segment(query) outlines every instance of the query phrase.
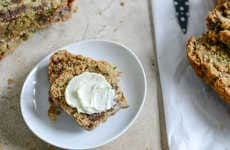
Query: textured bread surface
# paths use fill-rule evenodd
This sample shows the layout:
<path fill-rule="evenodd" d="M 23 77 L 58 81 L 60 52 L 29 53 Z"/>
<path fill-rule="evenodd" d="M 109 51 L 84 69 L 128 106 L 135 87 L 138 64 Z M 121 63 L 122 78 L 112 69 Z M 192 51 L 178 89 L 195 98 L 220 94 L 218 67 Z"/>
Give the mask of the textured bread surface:
<path fill-rule="evenodd" d="M 49 97 L 50 95 L 50 100 L 66 112 L 82 127 L 87 130 L 91 130 L 97 126 L 101 123 L 106 121 L 108 117 L 114 114 L 122 108 L 127 108 L 128 105 L 119 85 L 119 80 L 120 74 L 114 66 L 107 62 L 103 61 L 96 61 L 90 58 L 79 55 L 74 55 L 64 50 L 55 53 L 50 59 L 49 69 L 48 70 L 50 86 Z M 98 73 L 102 74 L 111 85 L 114 90 L 115 88 L 116 94 L 116 100 L 115 98 L 116 105 L 111 109 L 100 113 L 90 114 L 79 113 L 76 108 L 73 108 L 68 105 L 65 100 L 65 89 L 68 83 L 73 77 L 78 75 L 86 71 Z"/>
<path fill-rule="evenodd" d="M 192 66 L 192 67 L 196 74 L 215 90 L 219 95 L 226 103 L 230 105 L 230 49 L 224 45 L 220 43 L 215 43 L 211 42 L 207 35 L 204 35 L 198 39 L 191 37 L 188 42 L 186 46 L 187 50 L 187 56 L 189 61 Z"/>
<path fill-rule="evenodd" d="M 221 42 L 230 47 L 230 1 L 225 1 L 227 2 L 219 2 L 219 3 L 209 14 L 207 18 L 207 22 L 208 32 L 207 31 L 208 38 L 214 42 Z"/>
<path fill-rule="evenodd" d="M 54 22 L 63 21 L 67 19 L 71 16 L 71 11 L 73 0 L 2 0 L 0 3 L 0 59 L 4 57 L 8 53 L 15 48 L 22 42 L 28 39 L 32 34 L 38 30 L 46 27 L 50 24 Z"/>

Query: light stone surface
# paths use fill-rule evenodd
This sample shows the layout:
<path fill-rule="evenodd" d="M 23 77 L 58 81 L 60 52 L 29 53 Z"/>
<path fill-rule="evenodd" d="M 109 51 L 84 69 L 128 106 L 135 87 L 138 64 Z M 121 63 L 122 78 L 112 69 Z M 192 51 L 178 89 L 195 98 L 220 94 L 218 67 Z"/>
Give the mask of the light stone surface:
<path fill-rule="evenodd" d="M 58 48 L 74 42 L 86 39 L 103 39 L 117 41 L 131 48 L 139 57 L 144 67 L 147 77 L 148 85 L 148 89 L 146 102 L 140 115 L 133 125 L 129 128 L 127 132 L 111 143 L 97 149 L 100 150 L 157 150 L 161 149 L 160 140 L 159 118 L 157 100 L 157 84 L 156 69 L 154 63 L 154 48 L 151 27 L 149 4 L 149 0 L 78 0 L 77 4 L 79 7 L 78 13 L 74 14 L 72 18 L 66 22 L 53 25 L 48 28 L 37 33 L 29 40 L 22 44 L 12 53 L 3 59 L 0 63 L 0 130 L 0 150 L 38 150 L 53 149 L 34 135 L 26 126 L 22 118 L 19 107 L 20 99 L 20 93 L 23 82 L 30 71 L 42 58 Z M 124 3 L 123 7 L 120 3 Z"/>

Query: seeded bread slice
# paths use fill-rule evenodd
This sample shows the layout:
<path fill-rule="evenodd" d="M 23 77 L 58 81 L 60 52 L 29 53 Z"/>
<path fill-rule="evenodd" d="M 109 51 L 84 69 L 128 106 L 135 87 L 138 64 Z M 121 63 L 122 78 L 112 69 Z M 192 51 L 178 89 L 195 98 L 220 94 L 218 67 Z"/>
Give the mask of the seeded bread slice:
<path fill-rule="evenodd" d="M 211 41 L 212 40 L 214 42 L 221 42 L 225 44 L 229 47 L 230 47 L 230 1 L 227 1 L 223 3 L 219 2 L 219 3 L 209 14 L 207 18 L 207 24 L 208 30 L 207 35 Z"/>
<path fill-rule="evenodd" d="M 74 0 L 0 0 L 0 60 L 14 49 L 21 43 L 26 40 L 30 37 L 37 31 L 46 27 L 52 23 L 57 22 L 64 21 L 71 17 L 71 12 L 73 5 Z"/>
<path fill-rule="evenodd" d="M 220 97 L 222 97 L 225 102 L 230 105 L 230 49 L 225 46 L 221 44 L 211 43 L 207 36 L 208 35 L 203 35 L 201 38 L 197 39 L 193 37 L 190 38 L 186 46 L 187 50 L 187 56 L 190 63 L 196 74 L 202 79 L 218 93 Z"/>
<path fill-rule="evenodd" d="M 79 55 L 73 55 L 66 51 L 58 51 L 50 58 L 49 73 L 49 78 L 51 84 L 49 94 L 51 100 L 58 106 L 66 112 L 82 127 L 87 130 L 90 130 L 96 127 L 101 123 L 106 121 L 108 117 L 114 114 L 118 111 L 123 108 L 127 108 L 128 105 L 121 89 L 118 83 L 119 83 L 120 72 L 118 72 L 114 66 L 107 62 L 103 61 L 96 61 L 90 58 Z M 87 71 L 90 72 L 94 72 L 102 74 L 111 85 L 113 89 L 115 89 L 116 93 L 115 106 L 111 109 L 101 113 L 90 114 L 79 113 L 76 108 L 73 108 L 68 105 L 65 100 L 65 89 L 68 83 L 73 77 Z"/>

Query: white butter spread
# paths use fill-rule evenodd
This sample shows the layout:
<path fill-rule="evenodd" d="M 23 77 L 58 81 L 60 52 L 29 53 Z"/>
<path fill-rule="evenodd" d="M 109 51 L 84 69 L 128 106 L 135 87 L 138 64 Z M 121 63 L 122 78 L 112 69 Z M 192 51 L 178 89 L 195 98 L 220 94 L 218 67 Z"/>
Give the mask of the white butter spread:
<path fill-rule="evenodd" d="M 68 105 L 69 105 L 74 108 L 77 108 L 78 112 L 89 114 L 98 113 L 105 111 L 112 108 L 115 103 L 114 101 L 115 97 L 115 91 L 110 84 L 106 80 L 104 76 L 100 74 L 96 73 L 89 72 L 85 72 L 81 74 L 72 78 L 69 82 L 66 88 L 65 93 L 65 99 Z"/>

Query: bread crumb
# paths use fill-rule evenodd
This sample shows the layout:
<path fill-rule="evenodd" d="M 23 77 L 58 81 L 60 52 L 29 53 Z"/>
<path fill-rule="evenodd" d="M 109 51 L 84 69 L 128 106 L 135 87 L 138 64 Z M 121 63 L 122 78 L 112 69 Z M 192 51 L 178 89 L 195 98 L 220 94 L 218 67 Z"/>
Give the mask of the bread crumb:
<path fill-rule="evenodd" d="M 8 81 L 8 85 L 15 84 L 16 82 L 16 80 L 12 79 L 9 78 Z"/>
<path fill-rule="evenodd" d="M 115 28 L 114 27 L 113 32 L 115 32 L 119 29 L 117 28 Z"/>
<path fill-rule="evenodd" d="M 79 10 L 79 6 L 76 6 L 73 10 L 74 13 L 77 13 Z"/>
<path fill-rule="evenodd" d="M 102 15 L 102 11 L 99 11 L 98 10 L 97 15 L 101 16 Z"/>
<path fill-rule="evenodd" d="M 56 121 L 56 107 L 55 106 L 51 104 L 48 110 L 48 115 L 50 120 L 52 121 Z"/>

